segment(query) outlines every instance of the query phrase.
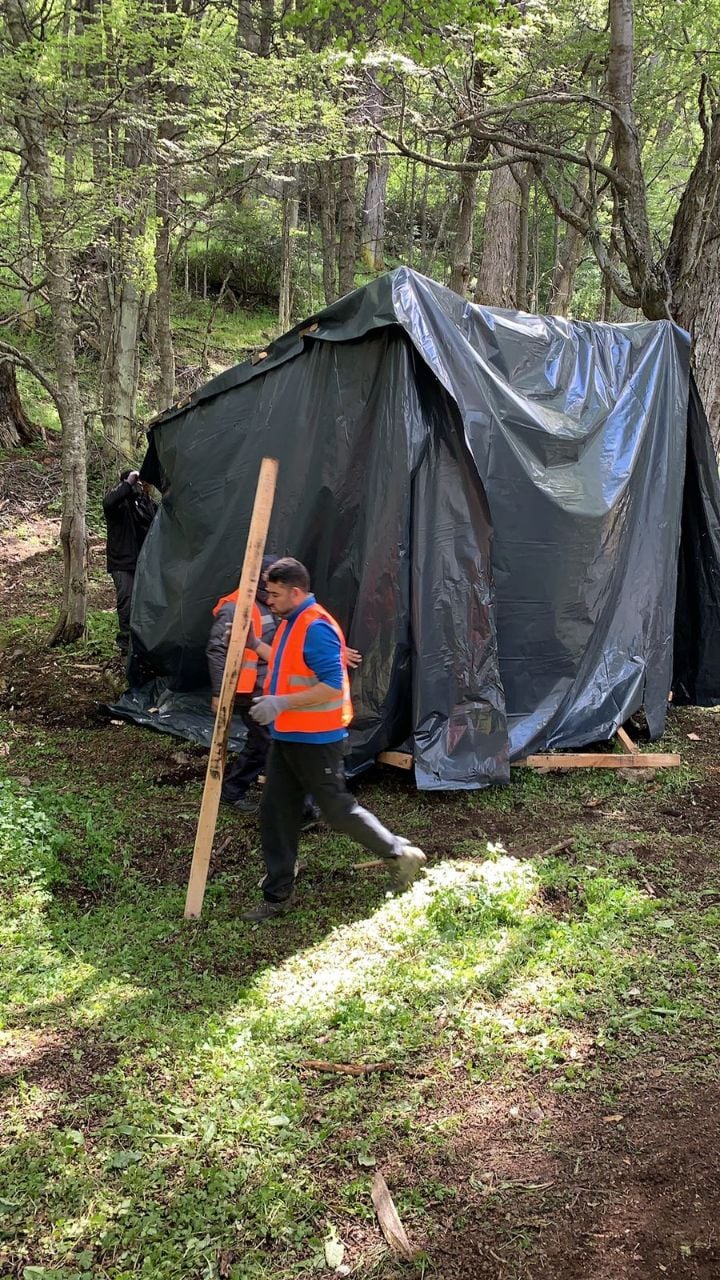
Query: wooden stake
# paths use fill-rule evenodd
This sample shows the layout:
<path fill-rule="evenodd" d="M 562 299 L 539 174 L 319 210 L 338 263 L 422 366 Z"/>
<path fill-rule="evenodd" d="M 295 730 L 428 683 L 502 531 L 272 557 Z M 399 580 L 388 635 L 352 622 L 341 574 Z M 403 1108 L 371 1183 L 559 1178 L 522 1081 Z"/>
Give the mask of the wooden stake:
<path fill-rule="evenodd" d="M 626 753 L 635 754 L 637 750 L 636 745 L 625 730 L 620 726 L 615 734 L 621 746 L 622 750 Z"/>
<path fill-rule="evenodd" d="M 245 553 L 211 745 L 188 885 L 184 914 L 186 919 L 198 919 L 201 913 L 215 830 L 234 700 L 259 579 L 272 508 L 278 471 L 278 460 L 264 457 L 261 466 Z"/>

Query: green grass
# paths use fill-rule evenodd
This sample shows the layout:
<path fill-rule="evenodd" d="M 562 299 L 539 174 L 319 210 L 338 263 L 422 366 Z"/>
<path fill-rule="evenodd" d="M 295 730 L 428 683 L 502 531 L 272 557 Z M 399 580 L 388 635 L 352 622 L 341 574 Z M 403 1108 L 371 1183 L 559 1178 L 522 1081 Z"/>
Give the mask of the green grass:
<path fill-rule="evenodd" d="M 84 639 L 76 644 L 71 651 L 54 650 L 54 661 L 60 664 L 64 662 L 72 664 L 87 658 L 108 659 L 113 656 L 115 637 L 117 630 L 117 617 L 114 609 L 89 609 L 87 616 L 87 632 Z M 32 648 L 41 647 L 50 630 L 48 618 L 34 614 L 21 614 L 3 620 L 0 624 L 0 652 L 18 646 Z"/>
<path fill-rule="evenodd" d="M 208 347 L 209 351 L 216 361 L 220 355 L 228 366 L 245 359 L 248 350 L 271 341 L 277 334 L 277 312 L 268 308 L 238 309 L 233 312 L 221 305 L 214 313 Z M 200 298 L 177 293 L 174 300 L 173 331 L 177 346 L 184 351 L 190 360 L 197 360 L 200 356 L 207 328 L 213 309 L 213 300 L 204 301 Z"/>
<path fill-rule="evenodd" d="M 253 930 L 238 922 L 238 902 L 253 899 L 256 858 L 220 871 L 210 885 L 201 923 L 183 922 L 183 882 L 148 884 L 136 855 L 159 841 L 168 820 L 176 833 L 177 859 L 186 868 L 201 784 L 164 796 L 149 784 L 150 765 L 177 749 L 170 743 L 137 734 L 137 758 L 119 775 L 97 776 L 102 743 L 79 730 L 54 734 L 34 729 L 16 733 L 11 747 L 13 772 L 32 767 L 39 780 L 29 788 L 7 780 L 0 788 L 0 942 L 3 952 L 0 1045 L 20 1042 L 37 1069 L 20 1070 L 12 1088 L 0 1162 L 0 1261 L 28 1280 L 273 1278 L 322 1273 L 327 1243 L 349 1223 L 372 1222 L 369 1188 L 373 1168 L 400 1152 L 410 1164 L 445 1155 L 464 1120 L 460 1105 L 424 1109 L 428 1087 L 511 1082 L 560 1093 L 600 1088 L 612 1100 L 619 1063 L 651 1042 L 717 1034 L 717 932 L 720 910 L 708 889 L 686 883 L 675 865 L 684 837 L 667 838 L 666 897 L 650 896 L 635 852 L 642 836 L 624 831 L 619 852 L 606 826 L 598 836 L 576 821 L 574 856 L 518 860 L 497 844 L 469 839 L 401 898 L 388 895 L 382 879 L 348 875 L 355 853 L 343 838 L 319 837 L 312 846 L 310 876 L 296 917 Z M 410 1235 L 421 1237 L 429 1205 L 445 1201 L 452 1217 L 456 1189 L 423 1177 L 394 1195 Z M 526 774 L 517 786 L 478 796 L 478 810 L 506 812 L 506 805 L 547 807 L 560 781 Z M 363 1079 L 307 1073 L 298 1065 L 306 1058 L 394 1063 L 396 1071 Z M 603 776 L 571 785 L 627 798 L 628 788 Z M 363 1274 L 396 1274 L 382 1250 Z"/>

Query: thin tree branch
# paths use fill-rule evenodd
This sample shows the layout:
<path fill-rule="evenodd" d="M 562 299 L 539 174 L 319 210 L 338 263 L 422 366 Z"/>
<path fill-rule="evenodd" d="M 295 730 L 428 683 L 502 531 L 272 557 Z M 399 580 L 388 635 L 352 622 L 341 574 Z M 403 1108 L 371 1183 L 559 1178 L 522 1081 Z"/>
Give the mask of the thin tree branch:
<path fill-rule="evenodd" d="M 61 410 L 61 402 L 58 389 L 49 381 L 37 365 L 31 358 L 14 346 L 4 341 L 0 341 L 0 360 L 9 361 L 26 369 L 40 384 L 49 394 L 59 411 Z"/>

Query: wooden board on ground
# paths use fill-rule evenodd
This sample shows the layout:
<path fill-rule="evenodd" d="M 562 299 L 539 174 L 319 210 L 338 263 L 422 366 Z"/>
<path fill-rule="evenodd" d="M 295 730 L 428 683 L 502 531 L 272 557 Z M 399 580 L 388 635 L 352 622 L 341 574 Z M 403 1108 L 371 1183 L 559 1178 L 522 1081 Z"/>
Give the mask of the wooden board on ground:
<path fill-rule="evenodd" d="M 377 758 L 378 762 L 400 768 L 408 770 L 412 769 L 414 763 L 412 754 L 396 751 L 386 751 L 380 753 Z"/>
<path fill-rule="evenodd" d="M 548 770 L 557 770 L 587 768 L 648 769 L 678 767 L 681 763 L 681 757 L 673 753 L 589 753 L 553 753 L 533 755 L 523 760 L 514 762 L 512 767 L 527 767 Z"/>
<path fill-rule="evenodd" d="M 237 685 L 260 575 L 274 497 L 278 468 L 277 459 L 264 458 L 261 465 L 240 580 L 209 756 L 184 911 L 185 918 L 200 918 L 215 831 L 229 734 Z"/>
<path fill-rule="evenodd" d="M 511 768 L 535 768 L 543 771 L 585 768 L 650 769 L 679 767 L 682 763 L 680 755 L 672 753 L 639 752 L 627 733 L 622 729 L 617 732 L 623 747 L 623 753 L 599 752 L 551 753 L 537 754 L 512 763 Z M 411 754 L 397 751 L 388 751 L 378 754 L 377 762 L 408 770 L 412 769 L 414 762 Z"/>

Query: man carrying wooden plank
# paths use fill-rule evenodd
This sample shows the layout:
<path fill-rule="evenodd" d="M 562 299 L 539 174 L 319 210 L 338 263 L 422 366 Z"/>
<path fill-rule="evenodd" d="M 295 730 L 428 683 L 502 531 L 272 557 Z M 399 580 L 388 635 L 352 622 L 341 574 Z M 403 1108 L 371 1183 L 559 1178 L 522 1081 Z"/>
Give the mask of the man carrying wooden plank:
<path fill-rule="evenodd" d="M 414 880 L 427 859 L 422 851 L 389 831 L 347 791 L 343 763 L 343 744 L 352 715 L 345 640 L 339 624 L 314 600 L 307 570 L 299 561 L 287 557 L 274 563 L 267 575 L 268 606 L 282 619 L 270 649 L 250 633 L 247 643 L 269 664 L 264 695 L 255 700 L 249 714 L 258 724 L 270 726 L 271 741 L 260 813 L 261 839 L 266 872 L 262 885 L 264 901 L 241 917 L 254 924 L 286 913 L 294 904 L 294 875 L 303 810 L 303 797 L 311 792 L 329 826 L 348 835 L 380 858 L 387 859 L 396 887 L 404 887 Z"/>

